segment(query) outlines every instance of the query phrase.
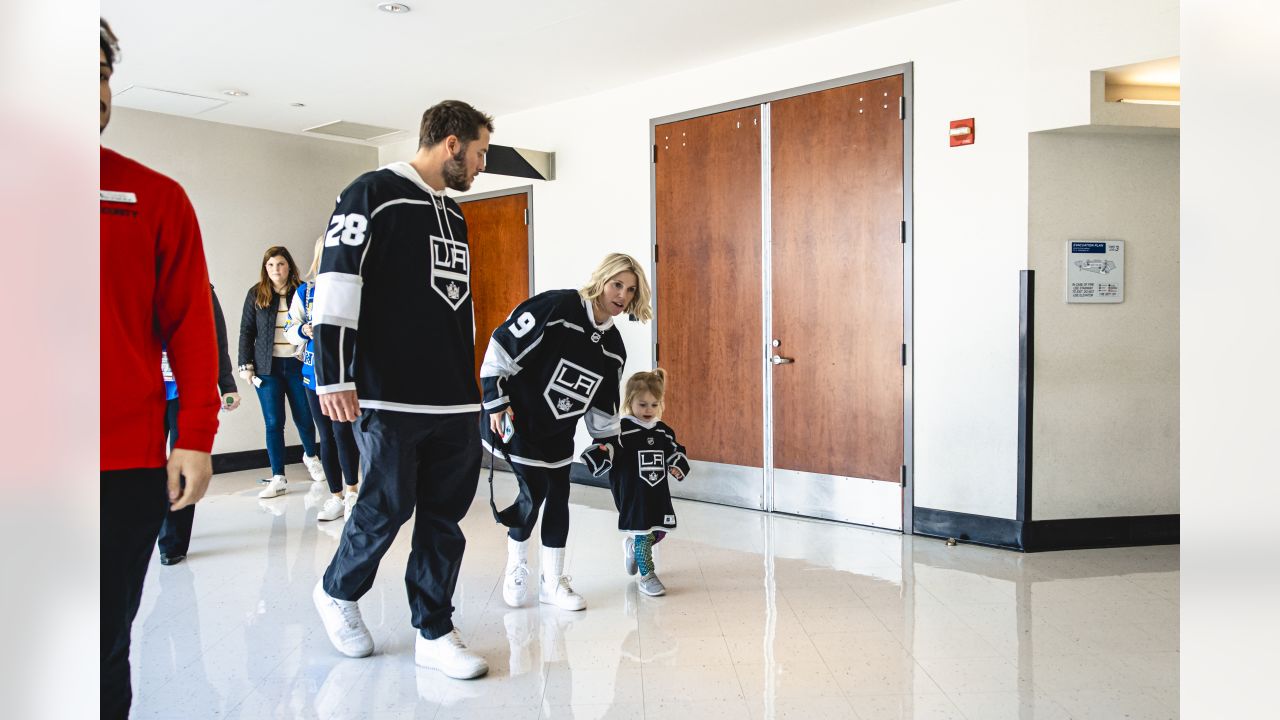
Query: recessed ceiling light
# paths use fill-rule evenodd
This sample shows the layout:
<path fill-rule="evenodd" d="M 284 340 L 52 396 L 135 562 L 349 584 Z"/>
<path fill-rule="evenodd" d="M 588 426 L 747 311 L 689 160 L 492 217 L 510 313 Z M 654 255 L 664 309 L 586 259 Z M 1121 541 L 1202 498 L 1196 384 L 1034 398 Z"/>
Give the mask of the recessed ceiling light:
<path fill-rule="evenodd" d="M 223 91 L 224 94 L 229 96 L 236 97 L 241 97 L 248 96 L 248 92 L 236 89 L 229 89 Z"/>
<path fill-rule="evenodd" d="M 405 4 L 399 3 L 382 3 L 377 6 L 379 10 L 389 13 L 400 14 L 409 12 L 411 8 Z"/>

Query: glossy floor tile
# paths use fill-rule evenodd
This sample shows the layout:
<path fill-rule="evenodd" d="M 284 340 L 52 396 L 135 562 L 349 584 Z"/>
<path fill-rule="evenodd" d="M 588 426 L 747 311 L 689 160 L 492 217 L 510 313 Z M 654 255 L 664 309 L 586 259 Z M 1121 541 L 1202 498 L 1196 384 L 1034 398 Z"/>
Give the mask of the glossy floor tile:
<path fill-rule="evenodd" d="M 217 476 L 197 511 L 189 560 L 166 568 L 153 558 L 133 636 L 134 718 L 456 719 L 461 718 L 618 720 L 830 718 L 1002 720 L 1178 717 L 1178 547 L 1170 546 L 1025 555 L 847 526 L 676 500 L 681 529 L 655 548 L 656 565 L 669 593 L 657 599 L 641 595 L 624 571 L 611 496 L 606 490 L 574 485 L 566 571 L 589 607 L 575 614 L 535 604 L 512 610 L 500 598 L 506 535 L 492 520 L 484 483 L 464 523 L 468 544 L 454 601 L 455 623 L 471 647 L 487 657 L 492 672 L 478 681 L 456 681 L 413 665 L 414 636 L 402 580 L 411 528 L 403 528 L 360 607 L 377 646 L 369 659 L 345 659 L 329 645 L 309 597 L 338 544 L 343 522 L 316 522 L 325 492 L 299 479 L 282 498 L 258 500 L 257 471 Z M 514 480 L 499 473 L 499 496 L 514 497 Z M 299 465 L 290 476 L 307 477 Z"/>

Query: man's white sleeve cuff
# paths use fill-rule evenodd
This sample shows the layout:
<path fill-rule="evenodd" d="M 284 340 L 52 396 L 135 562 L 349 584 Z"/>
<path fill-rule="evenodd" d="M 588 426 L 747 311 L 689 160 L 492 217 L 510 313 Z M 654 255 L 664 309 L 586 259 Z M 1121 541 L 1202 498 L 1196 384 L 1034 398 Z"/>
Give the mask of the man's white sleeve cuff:
<path fill-rule="evenodd" d="M 347 391 L 356 391 L 356 385 L 352 382 L 329 385 L 319 386 L 316 389 L 317 395 L 331 394 L 332 393 Z"/>

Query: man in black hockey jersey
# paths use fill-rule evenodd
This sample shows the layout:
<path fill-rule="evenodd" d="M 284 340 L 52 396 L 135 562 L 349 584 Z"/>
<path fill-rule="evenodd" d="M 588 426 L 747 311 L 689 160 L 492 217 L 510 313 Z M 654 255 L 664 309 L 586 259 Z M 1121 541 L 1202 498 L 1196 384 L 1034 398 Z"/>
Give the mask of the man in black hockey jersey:
<path fill-rule="evenodd" d="M 466 191 L 485 163 L 493 119 L 460 101 L 444 101 L 428 109 L 422 117 L 419 149 L 411 162 L 398 162 L 362 175 L 341 193 L 325 234 L 325 250 L 317 280 L 313 317 L 317 395 L 324 413 L 335 421 L 353 422 L 361 455 L 362 493 L 346 524 L 338 550 L 312 596 L 332 644 L 345 655 L 361 658 L 372 653 L 373 642 L 356 603 L 371 587 L 379 564 L 401 525 L 417 512 L 405 579 L 416 637 L 415 663 L 463 680 L 486 674 L 488 663 L 466 647 L 452 624 L 452 599 L 466 542 L 459 525 L 476 493 L 481 455 L 478 432 L 480 398 L 474 377 L 474 336 L 467 227 L 457 203 L 445 196 L 445 188 Z"/>

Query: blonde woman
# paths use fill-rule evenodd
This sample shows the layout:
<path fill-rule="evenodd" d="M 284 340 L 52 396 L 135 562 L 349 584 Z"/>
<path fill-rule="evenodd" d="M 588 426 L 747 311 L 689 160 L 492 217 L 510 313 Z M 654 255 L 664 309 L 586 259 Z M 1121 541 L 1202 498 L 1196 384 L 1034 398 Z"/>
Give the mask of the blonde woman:
<path fill-rule="evenodd" d="M 324 237 L 316 239 L 312 263 L 306 275 L 306 280 L 298 286 L 289 309 L 285 332 L 288 341 L 302 350 L 302 381 L 305 388 L 308 402 L 319 436 L 319 456 L 331 495 L 317 513 L 318 521 L 329 521 L 348 516 L 358 497 L 359 451 L 355 440 L 352 423 L 332 420 L 322 412 L 316 392 L 313 345 L 314 334 L 312 325 L 315 283 L 322 256 Z M 343 487 L 344 477 L 346 482 L 345 495 Z"/>
<path fill-rule="evenodd" d="M 508 530 L 508 557 L 502 594 L 508 606 L 520 607 L 528 596 L 528 544 L 541 507 L 541 578 L 538 601 L 568 610 L 584 610 L 586 601 L 572 589 L 563 567 L 569 524 L 569 479 L 576 423 L 583 418 L 592 437 L 604 442 L 618 435 L 619 388 L 627 353 L 614 319 L 625 312 L 641 322 L 651 318 L 650 291 L 643 269 L 632 257 L 616 252 L 605 257 L 582 290 L 557 290 L 541 293 L 520 304 L 492 334 L 481 370 L 484 410 L 490 421 L 481 423 L 482 442 L 495 456 L 507 458 L 519 482 L 519 496 L 512 506 L 494 514 Z"/>

